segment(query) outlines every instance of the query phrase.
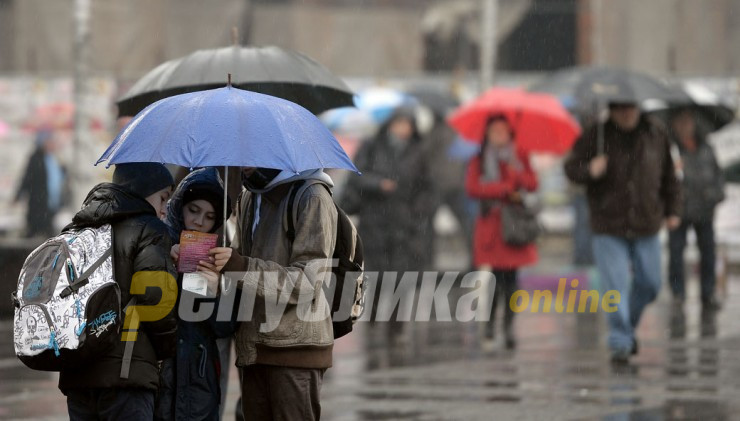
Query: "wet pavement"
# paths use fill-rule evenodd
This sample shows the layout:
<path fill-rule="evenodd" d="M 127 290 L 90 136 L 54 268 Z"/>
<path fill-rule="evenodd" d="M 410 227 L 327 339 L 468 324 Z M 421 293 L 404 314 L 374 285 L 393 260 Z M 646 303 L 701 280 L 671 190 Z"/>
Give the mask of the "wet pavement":
<path fill-rule="evenodd" d="M 656 303 L 649 307 L 639 328 L 640 352 L 627 366 L 612 367 L 605 344 L 605 314 L 520 313 L 514 323 L 519 346 L 513 351 L 503 350 L 503 338 L 498 338 L 492 350 L 481 345 L 478 324 L 474 322 L 358 323 L 356 331 L 335 343 L 335 366 L 327 372 L 322 392 L 323 415 L 326 420 L 443 420 L 538 419 L 599 420 L 740 420 L 740 273 L 736 269 L 728 279 L 729 295 L 721 312 L 714 314 L 701 314 L 696 279 L 689 283 L 689 298 L 683 312 L 676 311 L 665 287 Z M 56 376 L 52 373 L 35 372 L 25 368 L 13 355 L 9 320 L 0 323 L 0 419 L 67 419 L 64 398 L 56 388 Z M 236 372 L 232 367 L 225 419 L 231 420 L 238 393 Z M 545 268 L 560 259 L 555 253 L 541 263 Z"/>

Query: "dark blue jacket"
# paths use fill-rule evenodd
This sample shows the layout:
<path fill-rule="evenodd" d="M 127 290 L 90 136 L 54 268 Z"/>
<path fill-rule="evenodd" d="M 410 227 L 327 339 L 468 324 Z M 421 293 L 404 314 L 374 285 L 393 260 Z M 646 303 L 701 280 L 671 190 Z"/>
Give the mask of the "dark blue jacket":
<path fill-rule="evenodd" d="M 178 319 L 177 344 L 176 358 L 163 361 L 160 376 L 160 386 L 155 417 L 164 420 L 219 420 L 221 362 L 215 339 L 233 335 L 236 328 L 236 321 L 216 322 L 218 299 L 204 299 L 195 299 L 197 305 L 204 303 L 214 303 L 215 307 L 211 318 L 201 322 L 186 322 Z M 216 191 L 223 195 L 223 189 L 214 168 L 205 168 L 189 174 L 179 185 L 168 205 L 167 223 L 174 243 L 179 243 L 180 232 L 184 229 L 182 209 L 182 196 L 187 189 L 195 185 L 212 187 Z M 179 292 L 177 305 L 178 310 L 181 296 L 190 292 L 182 291 L 182 276 L 178 276 Z"/>

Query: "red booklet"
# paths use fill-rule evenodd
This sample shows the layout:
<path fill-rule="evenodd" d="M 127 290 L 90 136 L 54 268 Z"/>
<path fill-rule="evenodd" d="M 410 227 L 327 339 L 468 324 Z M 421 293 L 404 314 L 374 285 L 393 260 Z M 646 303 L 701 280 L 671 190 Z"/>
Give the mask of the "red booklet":
<path fill-rule="evenodd" d="M 217 234 L 204 233 L 195 231 L 182 231 L 180 239 L 180 247 L 178 265 L 178 272 L 183 273 L 191 273 L 196 272 L 199 261 L 208 261 L 209 257 L 208 252 L 217 245 L 218 238 Z"/>

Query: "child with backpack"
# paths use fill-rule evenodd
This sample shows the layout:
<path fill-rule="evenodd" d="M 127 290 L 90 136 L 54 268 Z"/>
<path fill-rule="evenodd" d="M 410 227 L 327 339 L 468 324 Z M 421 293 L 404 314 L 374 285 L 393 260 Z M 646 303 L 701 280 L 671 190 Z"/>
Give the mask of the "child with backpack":
<path fill-rule="evenodd" d="M 68 412 L 71 420 L 103 419 L 153 419 L 154 403 L 159 381 L 159 361 L 173 355 L 175 349 L 176 323 L 174 303 L 176 298 L 175 268 L 169 254 L 171 244 L 166 225 L 161 220 L 174 184 L 172 176 L 163 165 L 154 163 L 117 164 L 112 183 L 100 183 L 90 191 L 81 209 L 60 235 L 47 241 L 29 256 L 20 275 L 14 302 L 16 307 L 14 337 L 16 353 L 30 368 L 60 372 L 59 388 L 67 397 Z M 133 322 L 126 333 L 122 331 L 124 317 L 145 314 L 132 306 L 154 308 L 162 317 L 155 321 Z"/>

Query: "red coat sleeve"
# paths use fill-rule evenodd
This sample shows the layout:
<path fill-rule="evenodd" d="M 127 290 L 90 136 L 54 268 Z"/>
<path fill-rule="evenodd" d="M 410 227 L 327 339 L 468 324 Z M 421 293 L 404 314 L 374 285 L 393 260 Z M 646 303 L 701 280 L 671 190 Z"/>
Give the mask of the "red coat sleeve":
<path fill-rule="evenodd" d="M 531 167 L 529 157 L 528 155 L 523 153 L 519 155 L 519 160 L 522 164 L 523 168 L 521 172 L 516 173 L 517 187 L 525 190 L 531 192 L 536 191 L 538 187 L 538 179 L 536 174 Z"/>
<path fill-rule="evenodd" d="M 509 194 L 515 191 L 514 181 L 507 177 L 503 177 L 503 180 L 499 181 L 484 183 L 480 182 L 481 170 L 480 157 L 473 158 L 469 165 L 466 180 L 466 189 L 469 196 L 478 199 L 503 199 L 507 198 Z"/>

